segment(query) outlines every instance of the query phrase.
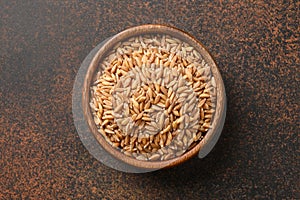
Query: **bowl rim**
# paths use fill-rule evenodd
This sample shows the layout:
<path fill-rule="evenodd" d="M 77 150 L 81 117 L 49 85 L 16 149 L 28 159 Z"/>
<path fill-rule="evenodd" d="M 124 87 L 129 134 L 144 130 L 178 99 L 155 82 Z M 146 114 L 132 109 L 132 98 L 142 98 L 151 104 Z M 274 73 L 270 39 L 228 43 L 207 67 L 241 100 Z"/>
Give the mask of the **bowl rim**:
<path fill-rule="evenodd" d="M 174 27 L 164 25 L 152 24 L 146 24 L 133 27 L 124 30 L 116 34 L 107 40 L 94 56 L 89 66 L 85 76 L 82 91 L 82 107 L 85 119 L 87 122 L 90 130 L 103 149 L 112 155 L 117 159 L 133 166 L 145 169 L 159 169 L 174 166 L 186 161 L 190 158 L 195 156 L 205 145 L 209 145 L 216 131 L 217 127 L 221 125 L 221 115 L 224 114 L 226 101 L 225 88 L 221 75 L 213 58 L 204 45 L 192 36 L 184 31 Z M 210 128 L 202 140 L 191 149 L 186 152 L 182 155 L 169 160 L 159 161 L 146 161 L 140 160 L 127 156 L 126 155 L 109 144 L 106 140 L 98 131 L 93 119 L 92 112 L 89 105 L 90 99 L 90 87 L 92 84 L 93 79 L 95 75 L 99 70 L 99 63 L 111 50 L 111 49 L 121 41 L 128 39 L 135 36 L 139 36 L 143 34 L 166 34 L 174 37 L 186 42 L 195 48 L 210 67 L 214 78 L 215 78 L 217 94 L 216 111 Z"/>

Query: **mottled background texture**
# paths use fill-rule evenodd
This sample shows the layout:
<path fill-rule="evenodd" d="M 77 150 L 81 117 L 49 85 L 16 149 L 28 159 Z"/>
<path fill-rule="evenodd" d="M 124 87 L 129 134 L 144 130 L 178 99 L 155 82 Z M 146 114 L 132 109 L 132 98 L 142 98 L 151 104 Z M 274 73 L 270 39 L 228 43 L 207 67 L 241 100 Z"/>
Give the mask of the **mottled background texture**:
<path fill-rule="evenodd" d="M 213 1 L 164 1 L 160 0 L 146 1 L 85 1 L 73 0 L 67 1 L 45 0 L 0 0 L 0 199 L 174 199 L 299 199 L 299 138 L 300 116 L 299 104 L 300 62 L 299 44 L 300 22 L 299 1 L 227 1 L 223 0 Z M 222 136 L 213 151 L 204 159 L 194 158 L 179 166 L 146 174 L 128 174 L 116 171 L 105 166 L 91 156 L 81 142 L 74 126 L 72 115 L 72 87 L 78 70 L 86 55 L 101 41 L 129 27 L 150 23 L 157 23 L 175 26 L 192 34 L 207 47 L 216 60 L 225 83 L 228 100 L 228 112 Z"/>

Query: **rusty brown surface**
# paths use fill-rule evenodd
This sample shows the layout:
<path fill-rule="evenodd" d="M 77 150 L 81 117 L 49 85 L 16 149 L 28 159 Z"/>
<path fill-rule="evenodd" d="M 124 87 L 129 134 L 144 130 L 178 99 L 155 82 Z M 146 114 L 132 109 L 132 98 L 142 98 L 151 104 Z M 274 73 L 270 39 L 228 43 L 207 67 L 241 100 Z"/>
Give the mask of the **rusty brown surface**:
<path fill-rule="evenodd" d="M 86 1 L 9 1 L 3 0 L 0 7 L 0 167 L 0 199 L 187 199 L 248 199 L 259 198 L 266 199 L 299 198 L 299 139 L 299 42 L 299 1 L 281 1 L 270 3 L 259 1 L 244 3 L 244 1 L 159 1 Z M 174 26 L 188 32 L 202 42 L 214 57 L 222 74 L 226 89 L 228 101 L 228 110 L 224 129 L 220 139 L 213 151 L 203 160 L 195 158 L 177 167 L 145 174 L 128 174 L 116 171 L 105 166 L 92 157 L 81 143 L 73 123 L 72 112 L 72 89 L 76 74 L 85 56 L 101 41 L 129 27 L 149 23 L 159 23 Z"/>

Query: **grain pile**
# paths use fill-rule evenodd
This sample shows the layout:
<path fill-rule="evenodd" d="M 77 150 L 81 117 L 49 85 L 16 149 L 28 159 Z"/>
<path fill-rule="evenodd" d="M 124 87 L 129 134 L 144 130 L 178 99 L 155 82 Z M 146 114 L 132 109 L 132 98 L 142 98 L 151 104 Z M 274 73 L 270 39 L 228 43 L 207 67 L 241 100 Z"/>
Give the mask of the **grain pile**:
<path fill-rule="evenodd" d="M 134 37 L 119 43 L 100 64 L 100 70 L 95 77 L 95 81 L 91 88 L 91 96 L 90 105 L 98 131 L 112 146 L 122 151 L 125 155 L 133 157 L 139 160 L 167 160 L 181 155 L 193 147 L 203 138 L 210 127 L 215 110 L 216 98 L 216 84 L 210 68 L 201 57 L 198 51 L 188 44 L 168 35 L 144 35 L 138 37 Z"/>

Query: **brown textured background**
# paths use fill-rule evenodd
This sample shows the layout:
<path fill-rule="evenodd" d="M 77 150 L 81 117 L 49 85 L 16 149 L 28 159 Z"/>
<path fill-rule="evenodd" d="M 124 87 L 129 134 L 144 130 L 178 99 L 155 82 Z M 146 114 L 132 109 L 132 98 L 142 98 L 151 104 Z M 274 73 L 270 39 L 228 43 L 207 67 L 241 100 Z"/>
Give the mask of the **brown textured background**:
<path fill-rule="evenodd" d="M 0 0 L 0 168 L 0 199 L 190 199 L 299 199 L 299 120 L 299 85 L 300 81 L 299 24 L 299 1 L 242 1 L 129 1 L 64 1 L 46 0 L 24 1 Z M 132 26 L 146 23 L 159 23 L 175 26 L 192 34 L 208 48 L 216 60 L 225 83 L 228 99 L 228 111 L 225 125 L 221 138 L 212 152 L 203 160 L 195 158 L 177 167 L 146 174 L 127 174 L 113 170 L 100 163 L 89 154 L 80 141 L 73 123 L 71 102 L 72 96 L 72 89 L 76 74 L 85 56 L 102 40 Z"/>

